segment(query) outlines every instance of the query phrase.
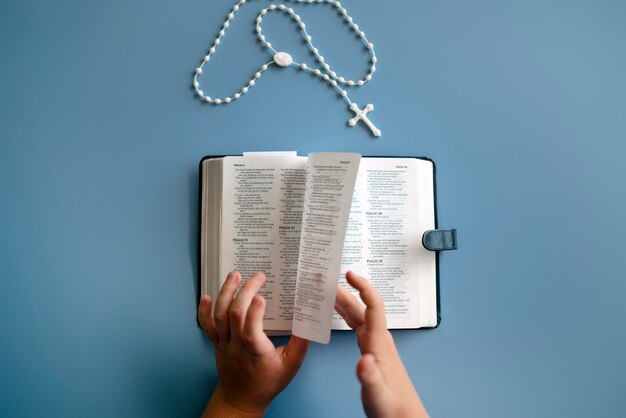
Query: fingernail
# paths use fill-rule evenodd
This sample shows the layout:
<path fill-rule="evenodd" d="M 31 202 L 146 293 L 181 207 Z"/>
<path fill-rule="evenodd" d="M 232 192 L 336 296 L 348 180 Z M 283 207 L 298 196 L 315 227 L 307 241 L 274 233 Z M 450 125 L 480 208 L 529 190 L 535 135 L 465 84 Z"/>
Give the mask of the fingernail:
<path fill-rule="evenodd" d="M 235 282 L 237 278 L 237 276 L 235 272 L 230 272 L 228 275 L 227 280 Z"/>
<path fill-rule="evenodd" d="M 200 301 L 200 302 L 202 305 L 206 305 L 208 302 L 208 296 L 206 295 L 202 295 Z"/>

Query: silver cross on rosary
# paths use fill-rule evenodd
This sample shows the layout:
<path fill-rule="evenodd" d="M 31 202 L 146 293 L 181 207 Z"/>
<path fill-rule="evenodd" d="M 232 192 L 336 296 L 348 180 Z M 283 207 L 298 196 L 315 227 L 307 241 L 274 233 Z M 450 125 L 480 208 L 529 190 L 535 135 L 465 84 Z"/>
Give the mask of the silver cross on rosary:
<path fill-rule="evenodd" d="M 348 14 L 347 10 L 336 0 L 289 0 L 296 3 L 305 4 L 326 4 L 336 8 L 345 23 L 349 25 L 369 53 L 371 62 L 369 70 L 363 79 L 355 81 L 337 75 L 312 43 L 312 39 L 306 29 L 306 25 L 301 18 L 293 9 L 282 4 L 277 5 L 272 4 L 261 10 L 256 19 L 256 29 L 257 37 L 271 55 L 272 60 L 262 65 L 254 75 L 242 89 L 231 96 L 220 98 L 212 98 L 200 90 L 198 78 L 202 73 L 204 65 L 208 63 L 221 41 L 235 14 L 248 0 L 238 0 L 228 15 L 211 47 L 199 66 L 195 70 L 193 81 L 193 87 L 197 95 L 205 102 L 217 105 L 226 104 L 238 99 L 252 88 L 263 73 L 273 65 L 280 67 L 295 67 L 302 71 L 308 72 L 331 85 L 339 96 L 348 104 L 350 110 L 355 113 L 355 117 L 348 121 L 348 125 L 354 127 L 360 119 L 370 129 L 374 137 L 381 137 L 381 132 L 368 118 L 366 114 L 374 109 L 373 105 L 369 104 L 362 109 L 350 100 L 344 87 L 360 87 L 371 80 L 372 76 L 376 69 L 377 58 L 374 51 L 374 46 L 366 37 L 364 33 Z M 295 62 L 287 52 L 275 50 L 262 33 L 261 25 L 263 18 L 269 12 L 282 12 L 288 15 L 296 23 L 307 46 L 316 59 L 319 68 L 313 68 L 305 63 Z"/>

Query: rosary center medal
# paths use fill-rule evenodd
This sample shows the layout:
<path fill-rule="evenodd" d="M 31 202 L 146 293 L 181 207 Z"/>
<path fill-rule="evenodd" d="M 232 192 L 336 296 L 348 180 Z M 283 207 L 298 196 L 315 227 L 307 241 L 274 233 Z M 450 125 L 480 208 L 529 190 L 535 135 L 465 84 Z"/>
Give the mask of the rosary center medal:
<path fill-rule="evenodd" d="M 291 0 L 303 4 L 327 4 L 337 9 L 344 22 L 349 25 L 369 52 L 370 58 L 370 68 L 363 79 L 355 81 L 337 75 L 312 43 L 312 37 L 308 34 L 305 24 L 299 15 L 295 13 L 293 9 L 281 4 L 277 5 L 273 4 L 261 10 L 256 19 L 256 29 L 257 37 L 266 49 L 272 56 L 272 60 L 262 65 L 254 75 L 240 91 L 230 96 L 222 98 L 213 98 L 205 94 L 200 88 L 198 77 L 202 74 L 204 65 L 208 63 L 219 45 L 226 31 L 239 8 L 245 4 L 248 0 L 239 0 L 233 7 L 207 54 L 203 58 L 200 66 L 195 69 L 193 80 L 193 87 L 198 97 L 205 101 L 216 105 L 225 104 L 238 99 L 252 88 L 263 73 L 273 65 L 285 68 L 293 66 L 302 71 L 306 71 L 331 85 L 337 93 L 346 103 L 355 116 L 348 121 L 349 126 L 354 126 L 360 121 L 366 125 L 375 137 L 380 137 L 382 133 L 366 115 L 375 108 L 371 103 L 361 109 L 358 105 L 350 100 L 344 87 L 360 87 L 371 80 L 372 76 L 376 69 L 376 57 L 373 44 L 369 42 L 364 33 L 348 14 L 347 10 L 337 0 Z M 314 56 L 319 68 L 313 68 L 305 63 L 296 63 L 288 52 L 275 50 L 270 43 L 262 33 L 261 24 L 264 16 L 269 12 L 284 12 L 296 23 L 307 46 Z"/>

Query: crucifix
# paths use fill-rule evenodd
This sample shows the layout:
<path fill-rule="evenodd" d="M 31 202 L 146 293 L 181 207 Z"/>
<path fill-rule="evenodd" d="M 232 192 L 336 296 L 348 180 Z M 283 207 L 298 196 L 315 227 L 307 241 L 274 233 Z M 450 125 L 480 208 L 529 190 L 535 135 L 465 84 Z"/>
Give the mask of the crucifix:
<path fill-rule="evenodd" d="M 381 136 L 382 132 L 367 118 L 366 114 L 371 111 L 373 111 L 374 107 L 372 104 L 368 104 L 361 110 L 356 103 L 350 103 L 350 109 L 356 114 L 353 118 L 348 121 L 349 126 L 354 127 L 359 120 L 363 121 L 372 132 L 374 136 L 379 137 Z"/>

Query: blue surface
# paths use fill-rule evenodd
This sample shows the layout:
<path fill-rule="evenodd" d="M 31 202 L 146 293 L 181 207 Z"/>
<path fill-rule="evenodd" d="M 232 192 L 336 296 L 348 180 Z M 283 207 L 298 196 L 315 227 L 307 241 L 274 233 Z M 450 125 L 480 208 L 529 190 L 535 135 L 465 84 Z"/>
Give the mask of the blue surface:
<path fill-rule="evenodd" d="M 626 263 L 624 239 L 626 232 L 626 48 L 626 3 L 618 0 L 442 1 L 387 2 L 344 0 L 344 4 L 375 45 L 380 63 L 371 84 L 349 93 L 358 104 L 375 103 L 372 119 L 383 131 L 382 139 L 372 139 L 362 127 L 347 128 L 348 109 L 324 83 L 292 69 L 268 71 L 245 98 L 227 106 L 211 107 L 192 96 L 191 75 L 233 3 L 229 1 L 0 1 L 0 416 L 198 416 L 216 380 L 212 349 L 195 325 L 198 161 L 206 154 L 236 154 L 248 150 L 355 151 L 368 155 L 427 155 L 438 163 L 439 226 L 459 228 L 459 251 L 441 255 L 442 325 L 437 330 L 394 333 L 412 378 L 433 417 L 560 417 L 619 416 L 626 408 Z M 330 346 L 314 345 L 296 381 L 275 401 L 268 416 L 362 416 L 354 369 L 358 356 L 353 333 L 334 334 Z M 268 57 L 253 37 L 253 17 L 266 1 L 258 0 L 243 7 L 202 78 L 204 91 L 214 97 L 235 92 Z M 296 6 L 320 50 L 338 72 L 358 79 L 367 67 L 367 55 L 329 7 Z M 263 27 L 274 46 L 307 57 L 296 30 L 284 16 L 270 16 Z"/>

